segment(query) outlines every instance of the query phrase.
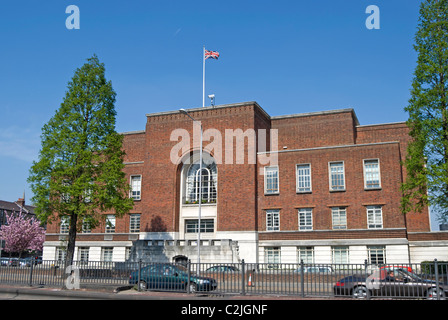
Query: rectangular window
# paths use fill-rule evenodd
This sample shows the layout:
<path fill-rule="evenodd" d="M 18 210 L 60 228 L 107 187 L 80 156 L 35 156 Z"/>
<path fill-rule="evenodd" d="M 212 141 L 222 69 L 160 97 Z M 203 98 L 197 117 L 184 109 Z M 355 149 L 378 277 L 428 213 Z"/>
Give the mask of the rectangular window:
<path fill-rule="evenodd" d="M 385 246 L 369 246 L 367 247 L 368 251 L 369 263 L 374 264 L 385 264 L 386 262 L 385 258 L 386 256 L 385 249 L 386 251 Z"/>
<path fill-rule="evenodd" d="M 62 217 L 61 218 L 60 229 L 60 233 L 63 234 L 68 234 L 69 232 L 70 218 L 68 216 L 64 216 Z"/>
<path fill-rule="evenodd" d="M 81 262 L 87 263 L 89 260 L 89 247 L 80 247 L 78 250 L 78 260 Z"/>
<path fill-rule="evenodd" d="M 375 160 L 364 160 L 364 175 L 365 189 L 376 189 L 381 188 L 379 160 L 377 159 L 373 159 Z"/>
<path fill-rule="evenodd" d="M 106 223 L 105 232 L 108 233 L 115 233 L 115 230 L 116 220 L 114 215 L 107 215 L 106 218 Z"/>
<path fill-rule="evenodd" d="M 382 207 L 380 206 L 367 206 L 367 217 L 368 229 L 382 229 L 383 227 L 382 211 Z"/>
<path fill-rule="evenodd" d="M 56 259 L 59 261 L 65 261 L 66 259 L 66 255 L 67 255 L 66 251 L 66 247 L 57 247 L 56 252 Z"/>
<path fill-rule="evenodd" d="M 108 262 L 112 262 L 113 260 L 113 247 L 103 247 L 102 250 L 101 254 L 102 258 L 102 261 Z"/>
<path fill-rule="evenodd" d="M 135 200 L 141 200 L 141 183 L 142 179 L 141 175 L 134 175 L 136 176 L 131 176 L 131 189 L 130 194 L 131 192 L 131 198 Z"/>
<path fill-rule="evenodd" d="M 136 233 L 140 232 L 140 214 L 131 214 L 130 217 L 130 233 Z"/>
<path fill-rule="evenodd" d="M 332 255 L 333 263 L 336 264 L 348 264 L 349 262 L 349 248 L 345 246 L 340 246 L 342 247 L 332 247 Z"/>
<path fill-rule="evenodd" d="M 266 263 L 281 263 L 281 251 L 280 247 L 265 247 L 265 252 L 264 250 L 265 256 L 264 258 L 265 262 Z"/>
<path fill-rule="evenodd" d="M 345 176 L 344 163 L 342 162 L 330 162 L 329 165 L 330 187 L 330 191 L 336 191 L 345 190 Z"/>
<path fill-rule="evenodd" d="M 311 165 L 309 164 L 301 164 L 296 166 L 296 188 L 298 193 L 308 192 L 312 192 L 311 183 Z"/>
<path fill-rule="evenodd" d="M 298 258 L 298 263 L 301 263 L 302 259 L 304 264 L 313 264 L 314 262 L 314 248 L 312 247 L 299 247 L 297 248 Z"/>
<path fill-rule="evenodd" d="M 304 231 L 313 229 L 312 216 L 312 209 L 310 208 L 302 208 L 298 210 L 298 212 L 299 230 Z"/>
<path fill-rule="evenodd" d="M 200 232 L 203 233 L 213 233 L 214 231 L 214 219 L 201 219 L 201 228 Z M 193 219 L 189 220 L 185 220 L 185 232 L 188 233 L 198 233 L 198 219 Z"/>
<path fill-rule="evenodd" d="M 280 219 L 279 210 L 267 210 L 266 213 L 266 230 L 269 231 L 279 231 L 280 229 Z"/>
<path fill-rule="evenodd" d="M 91 233 L 91 223 L 87 220 L 83 220 L 82 227 L 82 233 Z"/>
<path fill-rule="evenodd" d="M 347 219 L 346 208 L 344 207 L 333 207 L 332 209 L 331 207 L 332 213 L 332 228 L 335 230 L 347 229 Z"/>
<path fill-rule="evenodd" d="M 278 168 L 279 167 L 276 166 L 272 167 L 265 167 L 265 194 L 275 194 L 279 193 L 279 177 Z"/>

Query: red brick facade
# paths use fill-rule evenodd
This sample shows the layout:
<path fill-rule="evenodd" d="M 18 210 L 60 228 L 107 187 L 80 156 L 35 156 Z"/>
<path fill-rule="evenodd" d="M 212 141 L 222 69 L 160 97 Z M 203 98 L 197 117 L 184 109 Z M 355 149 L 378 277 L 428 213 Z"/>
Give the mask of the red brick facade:
<path fill-rule="evenodd" d="M 214 237 L 248 232 L 258 243 L 249 250 L 259 250 L 263 241 L 276 241 L 280 244 L 284 241 L 320 240 L 337 239 L 407 239 L 407 232 L 429 232 L 430 228 L 428 211 L 409 214 L 405 217 L 400 211 L 400 185 L 406 175 L 401 163 L 404 159 L 409 138 L 407 126 L 403 123 L 360 126 L 353 109 L 271 117 L 255 102 L 244 103 L 187 110 L 191 116 L 202 123 L 204 133 L 213 129 L 222 134 L 222 158 L 215 149 L 210 152 L 217 160 L 217 204 L 207 205 L 216 209 L 214 220 Z M 182 188 L 182 163 L 172 163 L 170 158 L 171 150 L 179 143 L 170 136 L 177 129 L 185 129 L 193 140 L 193 121 L 178 111 L 148 114 L 145 130 L 124 134 L 125 170 L 128 179 L 133 175 L 142 175 L 141 200 L 136 201 L 132 213 L 140 214 L 140 239 L 149 239 L 169 234 L 169 239 L 181 239 L 184 235 Z M 241 149 L 234 139 L 232 147 L 225 145 L 225 130 L 241 129 L 245 134 L 252 129 L 259 138 L 259 129 L 266 129 L 268 138 L 272 137 L 272 130 L 276 130 L 278 138 L 278 151 L 273 150 L 268 140 L 267 153 L 259 149 L 247 151 L 250 145 L 245 138 L 245 162 L 237 165 L 235 156 Z M 278 193 L 265 195 L 265 178 L 259 157 L 275 155 L 278 160 Z M 380 187 L 367 190 L 365 186 L 364 160 L 377 159 L 380 175 Z M 345 188 L 339 191 L 330 191 L 329 165 L 332 161 L 343 163 Z M 311 169 L 311 192 L 297 192 L 297 175 L 296 168 L 297 164 L 309 164 Z M 130 215 L 116 220 L 114 241 L 129 241 Z M 368 206 L 382 207 L 382 225 L 375 229 L 368 228 Z M 334 207 L 346 208 L 346 225 L 344 230 L 335 230 L 332 221 L 332 211 Z M 300 208 L 312 208 L 312 230 L 300 231 L 298 212 Z M 79 240 L 88 241 L 104 240 L 105 225 L 101 225 L 89 234 L 79 234 Z M 277 209 L 280 216 L 278 229 L 274 231 L 267 230 L 267 210 Z M 59 233 L 59 225 L 53 224 L 48 226 L 48 241 L 56 241 Z M 204 134 L 204 148 L 216 141 Z M 257 152 L 257 163 L 250 163 L 249 158 Z M 198 149 L 192 146 L 184 157 Z M 233 164 L 229 164 L 226 156 L 232 155 Z"/>

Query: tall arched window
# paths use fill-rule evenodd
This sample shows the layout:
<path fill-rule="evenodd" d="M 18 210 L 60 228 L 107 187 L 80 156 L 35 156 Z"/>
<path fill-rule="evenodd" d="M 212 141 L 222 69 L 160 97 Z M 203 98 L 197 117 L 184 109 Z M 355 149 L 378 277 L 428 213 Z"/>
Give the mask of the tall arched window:
<path fill-rule="evenodd" d="M 199 161 L 195 161 L 189 166 L 187 170 L 185 190 L 185 203 L 191 203 L 189 204 L 199 203 L 200 193 L 202 190 L 201 200 L 202 198 L 202 203 L 216 203 L 217 195 L 217 168 L 215 162 L 213 161 L 207 163 L 203 162 L 202 167 L 202 179 L 200 179 L 200 166 Z"/>

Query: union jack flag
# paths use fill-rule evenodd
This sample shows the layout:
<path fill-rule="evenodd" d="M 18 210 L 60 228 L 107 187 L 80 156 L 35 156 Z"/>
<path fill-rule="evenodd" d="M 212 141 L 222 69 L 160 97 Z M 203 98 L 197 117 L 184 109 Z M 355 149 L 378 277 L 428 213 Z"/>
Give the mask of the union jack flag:
<path fill-rule="evenodd" d="M 205 50 L 205 59 L 209 59 L 209 58 L 218 60 L 219 56 L 219 52 L 213 51 L 211 51 Z"/>

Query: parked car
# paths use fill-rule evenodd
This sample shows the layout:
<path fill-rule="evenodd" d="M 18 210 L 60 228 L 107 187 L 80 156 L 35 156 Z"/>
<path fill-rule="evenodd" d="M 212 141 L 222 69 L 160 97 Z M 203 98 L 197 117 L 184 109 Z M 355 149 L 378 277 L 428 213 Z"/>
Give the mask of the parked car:
<path fill-rule="evenodd" d="M 330 266 L 306 266 L 303 268 L 303 272 L 306 273 L 330 273 L 334 271 L 332 267 Z M 293 272 L 299 273 L 301 272 L 301 267 L 300 267 Z"/>
<path fill-rule="evenodd" d="M 207 269 L 206 268 L 206 272 L 227 272 L 231 273 L 235 272 L 239 272 L 239 270 L 238 268 L 234 266 L 222 265 L 216 265 L 218 266 L 213 266 Z"/>
<path fill-rule="evenodd" d="M 197 276 L 193 274 L 190 274 L 190 279 L 188 279 L 188 271 L 184 266 L 169 264 L 151 264 L 142 268 L 140 272 L 140 289 L 144 290 L 148 289 L 157 290 L 174 290 L 185 291 L 189 286 L 190 292 L 203 291 L 211 291 L 217 289 L 217 283 L 215 279 L 208 277 Z M 129 280 L 129 284 L 134 285 L 139 283 L 138 278 L 138 271 L 135 271 L 130 274 Z"/>
<path fill-rule="evenodd" d="M 351 296 L 354 298 L 381 297 L 425 297 L 429 299 L 445 299 L 448 294 L 448 286 L 440 282 L 438 288 L 435 280 L 427 279 L 422 278 L 411 272 L 406 269 L 400 268 L 395 268 L 392 275 L 389 271 L 383 269 L 367 277 L 364 275 L 353 275 L 345 277 L 336 282 L 334 286 L 334 294 L 338 296 L 342 295 Z"/>
<path fill-rule="evenodd" d="M 0 265 L 3 266 L 8 266 L 9 264 L 9 258 L 0 258 Z"/>

